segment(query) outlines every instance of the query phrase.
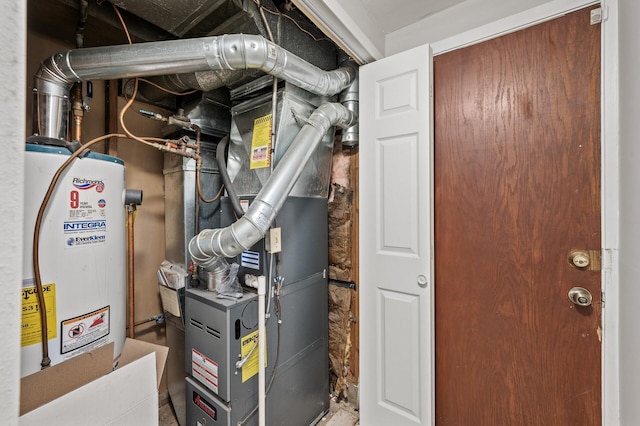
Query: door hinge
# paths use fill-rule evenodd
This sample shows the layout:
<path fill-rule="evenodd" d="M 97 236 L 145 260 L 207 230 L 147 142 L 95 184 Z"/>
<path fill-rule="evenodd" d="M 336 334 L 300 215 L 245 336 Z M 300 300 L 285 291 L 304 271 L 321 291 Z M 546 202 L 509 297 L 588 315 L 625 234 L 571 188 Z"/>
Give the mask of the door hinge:
<path fill-rule="evenodd" d="M 590 24 L 593 25 L 601 23 L 606 17 L 604 16 L 602 7 L 598 8 L 597 8 L 590 11 Z"/>

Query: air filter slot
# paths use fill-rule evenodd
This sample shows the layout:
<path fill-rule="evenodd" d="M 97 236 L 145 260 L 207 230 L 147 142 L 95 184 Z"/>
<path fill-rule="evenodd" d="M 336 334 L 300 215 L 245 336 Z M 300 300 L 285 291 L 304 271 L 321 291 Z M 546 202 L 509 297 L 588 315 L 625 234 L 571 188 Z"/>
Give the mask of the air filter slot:
<path fill-rule="evenodd" d="M 204 324 L 192 318 L 190 318 L 190 325 L 201 330 L 204 330 Z"/>
<path fill-rule="evenodd" d="M 208 326 L 206 326 L 205 331 L 206 333 L 211 335 L 219 339 L 221 338 L 221 333 L 217 330 Z"/>

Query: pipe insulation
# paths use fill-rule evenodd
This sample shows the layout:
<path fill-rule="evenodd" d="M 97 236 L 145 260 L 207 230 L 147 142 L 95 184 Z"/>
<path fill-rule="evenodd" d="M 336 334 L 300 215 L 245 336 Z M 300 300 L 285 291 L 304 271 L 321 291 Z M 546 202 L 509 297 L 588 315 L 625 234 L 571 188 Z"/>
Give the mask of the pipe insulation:
<path fill-rule="evenodd" d="M 236 222 L 225 228 L 205 229 L 191 239 L 189 246 L 189 252 L 194 262 L 209 271 L 214 271 L 218 266 L 218 259 L 222 257 L 228 258 L 233 257 L 250 248 L 265 235 L 310 158 L 331 126 L 349 127 L 355 124 L 357 119 L 354 113 L 339 103 L 325 103 L 313 112 L 277 165 L 270 177 L 244 215 Z"/>
<path fill-rule="evenodd" d="M 79 49 L 59 52 L 44 60 L 34 77 L 34 93 L 38 101 L 33 104 L 38 118 L 34 122 L 34 134 L 61 139 L 66 138 L 66 127 L 59 122 L 67 117 L 61 112 L 68 101 L 68 92 L 74 82 L 97 79 L 101 80 L 187 73 L 210 70 L 238 70 L 257 69 L 291 83 L 317 95 L 330 96 L 337 94 L 349 86 L 356 77 L 355 69 L 349 66 L 330 71 L 322 70 L 259 35 L 229 34 L 220 36 Z"/>

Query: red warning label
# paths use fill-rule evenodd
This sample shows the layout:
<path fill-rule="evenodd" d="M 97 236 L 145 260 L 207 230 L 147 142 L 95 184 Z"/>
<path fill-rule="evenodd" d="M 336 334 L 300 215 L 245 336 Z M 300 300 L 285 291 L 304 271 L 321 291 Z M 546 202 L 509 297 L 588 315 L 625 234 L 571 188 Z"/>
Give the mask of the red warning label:
<path fill-rule="evenodd" d="M 193 376 L 206 386 L 217 394 L 218 392 L 218 364 L 195 349 L 192 349 L 192 372 Z"/>

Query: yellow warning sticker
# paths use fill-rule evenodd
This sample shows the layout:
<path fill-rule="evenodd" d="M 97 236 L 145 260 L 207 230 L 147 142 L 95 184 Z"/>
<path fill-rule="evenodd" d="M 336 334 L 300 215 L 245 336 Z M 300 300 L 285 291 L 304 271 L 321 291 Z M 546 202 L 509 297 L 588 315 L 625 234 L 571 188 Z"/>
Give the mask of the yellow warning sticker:
<path fill-rule="evenodd" d="M 22 287 L 22 312 L 21 335 L 21 346 L 26 346 L 41 342 L 41 323 L 37 291 L 35 286 Z M 48 335 L 49 340 L 57 337 L 56 300 L 55 283 L 43 285 L 43 291 L 46 308 L 46 312 Z"/>
<path fill-rule="evenodd" d="M 272 121 L 272 115 L 270 114 L 255 119 L 254 121 L 250 159 L 250 169 L 255 169 L 270 167 L 271 149 Z"/>
<path fill-rule="evenodd" d="M 258 373 L 259 358 L 258 345 L 258 332 L 257 330 L 242 338 L 241 343 L 241 349 L 242 359 L 248 358 L 242 368 L 242 381 L 243 383 Z M 267 355 L 266 340 L 265 338 L 264 355 L 264 366 L 267 367 Z"/>

